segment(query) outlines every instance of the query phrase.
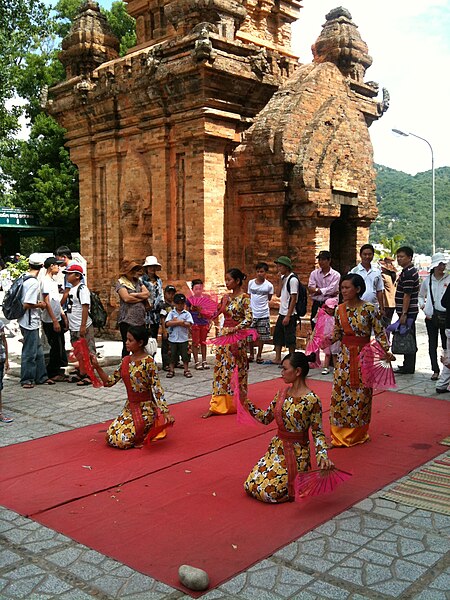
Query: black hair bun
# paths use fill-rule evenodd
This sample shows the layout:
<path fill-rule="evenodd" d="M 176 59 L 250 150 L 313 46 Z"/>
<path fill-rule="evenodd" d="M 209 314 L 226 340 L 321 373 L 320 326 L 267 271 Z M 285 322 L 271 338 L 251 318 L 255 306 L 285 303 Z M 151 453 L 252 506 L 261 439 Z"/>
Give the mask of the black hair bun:
<path fill-rule="evenodd" d="M 308 363 L 314 363 L 316 360 L 316 353 L 314 352 L 308 355 L 305 355 Z"/>

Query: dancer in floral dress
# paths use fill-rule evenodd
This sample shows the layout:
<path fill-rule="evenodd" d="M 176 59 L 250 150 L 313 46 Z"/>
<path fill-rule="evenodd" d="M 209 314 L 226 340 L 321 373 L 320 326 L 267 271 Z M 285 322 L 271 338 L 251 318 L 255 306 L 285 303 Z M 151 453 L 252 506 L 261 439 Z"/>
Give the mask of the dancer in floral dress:
<path fill-rule="evenodd" d="M 243 400 L 247 397 L 248 351 L 246 338 L 233 345 L 226 345 L 217 347 L 214 371 L 213 390 L 209 410 L 202 417 L 207 418 L 216 415 L 223 415 L 236 413 L 231 387 L 231 380 L 234 368 L 238 366 L 238 373 L 240 396 Z M 223 298 L 218 313 L 223 313 L 225 317 L 222 335 L 229 334 L 250 327 L 252 320 L 252 312 L 250 306 L 250 298 L 242 289 L 242 284 L 246 277 L 239 269 L 233 268 L 225 273 L 225 284 L 230 293 Z"/>
<path fill-rule="evenodd" d="M 370 337 L 373 330 L 377 340 L 386 352 L 386 360 L 395 360 L 394 356 L 389 352 L 389 344 L 377 310 L 372 303 L 362 301 L 361 297 L 365 290 L 365 284 L 363 279 L 360 275 L 350 273 L 342 278 L 341 285 L 341 292 L 344 302 L 340 304 L 336 313 L 334 333 L 331 342 L 341 341 L 341 349 L 337 357 L 334 373 L 333 389 L 330 409 L 331 439 L 333 446 L 349 447 L 357 444 L 361 444 L 369 440 L 368 430 L 371 418 L 372 394 L 372 388 L 364 387 L 361 377 L 361 372 L 359 364 L 359 354 L 362 348 L 370 342 Z"/>
<path fill-rule="evenodd" d="M 306 471 L 311 468 L 308 430 L 311 429 L 316 451 L 317 466 L 322 469 L 330 469 L 334 466 L 327 454 L 327 447 L 322 427 L 322 411 L 320 399 L 307 386 L 305 381 L 309 370 L 309 363 L 315 360 L 315 354 L 307 356 L 301 352 L 295 352 L 286 356 L 282 362 L 282 376 L 285 384 L 292 384 L 290 388 L 278 392 L 266 411 L 257 408 L 249 400 L 245 400 L 245 407 L 254 418 L 266 425 L 275 420 L 278 426 L 278 432 L 271 441 L 267 451 L 251 471 L 244 484 L 245 491 L 251 496 L 260 501 L 270 503 L 280 503 L 294 500 L 294 481 L 298 471 Z"/>
<path fill-rule="evenodd" d="M 126 449 L 134 447 L 141 447 L 147 435 L 151 435 L 151 429 L 155 426 L 156 422 L 162 420 L 168 425 L 174 422 L 164 398 L 164 393 L 159 380 L 157 367 L 152 357 L 147 354 L 145 349 L 149 336 L 145 327 L 133 327 L 128 328 L 126 346 L 131 355 L 123 357 L 120 367 L 109 377 L 99 365 L 96 356 L 91 356 L 92 363 L 106 387 L 111 387 L 122 379 L 126 385 L 128 399 L 121 413 L 108 428 L 106 436 L 107 443 L 115 448 Z M 164 437 L 164 431 L 152 439 Z M 161 419 L 158 419 L 158 412 L 162 413 Z"/>

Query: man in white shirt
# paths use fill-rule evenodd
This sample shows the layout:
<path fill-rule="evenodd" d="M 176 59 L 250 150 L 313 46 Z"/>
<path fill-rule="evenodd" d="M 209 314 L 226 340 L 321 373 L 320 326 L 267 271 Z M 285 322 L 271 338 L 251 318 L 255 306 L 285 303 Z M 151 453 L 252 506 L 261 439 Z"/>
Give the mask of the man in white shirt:
<path fill-rule="evenodd" d="M 55 381 L 63 381 L 66 379 L 62 368 L 68 365 L 65 343 L 64 333 L 67 328 L 66 324 L 67 320 L 62 310 L 60 302 L 60 295 L 57 282 L 54 278 L 59 272 L 59 265 L 64 262 L 53 257 L 48 257 L 43 264 L 46 270 L 46 274 L 41 282 L 41 291 L 43 299 L 46 305 L 46 309 L 42 313 L 41 318 L 44 331 L 50 347 L 49 360 L 47 366 L 47 371 L 48 377 Z"/>
<path fill-rule="evenodd" d="M 276 292 L 280 299 L 279 315 L 275 327 L 273 339 L 275 348 L 275 364 L 281 364 L 281 355 L 282 347 L 287 347 L 290 353 L 294 353 L 296 346 L 296 331 L 297 323 L 296 304 L 299 287 L 299 280 L 292 272 L 293 268 L 291 259 L 286 256 L 281 256 L 274 262 L 277 266 L 280 279 Z"/>
<path fill-rule="evenodd" d="M 349 272 L 358 274 L 362 276 L 366 285 L 366 290 L 361 297 L 362 300 L 374 304 L 379 310 L 383 314 L 384 308 L 383 291 L 384 287 L 381 270 L 379 268 L 372 266 L 372 262 L 375 252 L 374 247 L 370 244 L 364 244 L 360 249 L 361 262 Z"/>
<path fill-rule="evenodd" d="M 40 338 L 40 326 L 41 320 L 40 315 L 41 309 L 46 309 L 46 304 L 39 299 L 40 293 L 40 287 L 37 278 L 39 272 L 43 265 L 38 254 L 31 254 L 29 258 L 29 268 L 28 272 L 25 276 L 22 289 L 22 302 L 24 310 L 24 315 L 17 320 L 23 337 L 23 341 L 21 359 L 21 370 L 20 383 L 23 389 L 30 389 L 34 388 L 36 384 L 55 383 L 48 378 L 45 362 L 44 354 Z"/>
<path fill-rule="evenodd" d="M 256 363 L 260 364 L 263 362 L 262 357 L 262 353 L 264 342 L 270 340 L 270 316 L 269 303 L 272 297 L 274 290 L 273 285 L 265 278 L 269 269 L 268 263 L 260 262 L 255 266 L 256 274 L 256 278 L 249 281 L 248 289 L 253 317 L 251 327 L 258 331 Z M 254 342 L 250 341 L 250 361 L 254 360 Z"/>

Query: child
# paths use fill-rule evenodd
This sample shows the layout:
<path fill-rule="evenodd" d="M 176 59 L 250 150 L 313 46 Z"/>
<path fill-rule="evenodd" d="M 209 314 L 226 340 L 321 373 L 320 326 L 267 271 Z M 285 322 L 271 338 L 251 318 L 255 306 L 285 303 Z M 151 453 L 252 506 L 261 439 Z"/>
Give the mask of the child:
<path fill-rule="evenodd" d="M 161 338 L 161 345 L 162 365 L 164 371 L 169 371 L 170 359 L 170 347 L 168 337 L 168 331 L 165 323 L 167 316 L 174 307 L 174 296 L 176 292 L 176 288 L 172 285 L 167 285 L 164 290 L 164 304 L 160 312 Z"/>
<path fill-rule="evenodd" d="M 207 318 L 203 316 L 200 308 L 192 305 L 189 299 L 186 300 L 187 308 L 191 313 L 194 324 L 191 329 L 192 333 L 192 348 L 195 365 L 195 370 L 207 370 L 210 368 L 206 361 L 206 341 L 209 329 L 210 323 Z M 204 291 L 203 281 L 199 279 L 194 279 L 191 283 L 192 295 L 198 298 L 202 296 Z M 202 362 L 198 361 L 199 346 L 201 350 Z"/>
<path fill-rule="evenodd" d="M 325 340 L 320 346 L 323 350 L 325 355 L 322 374 L 329 374 L 330 360 L 333 355 L 332 367 L 334 364 L 336 355 L 338 354 L 340 347 L 340 341 L 336 342 L 330 345 L 328 341 L 333 333 L 334 329 L 335 318 L 334 318 L 336 306 L 338 305 L 338 300 L 335 298 L 328 298 L 318 312 L 316 318 L 316 327 L 314 331 L 314 335 L 318 335 Z"/>
<path fill-rule="evenodd" d="M 274 292 L 273 286 L 266 278 L 267 273 L 269 268 L 267 263 L 261 262 L 255 265 L 256 274 L 256 278 L 249 281 L 248 290 L 253 318 L 251 327 L 257 330 L 259 336 L 256 343 L 258 348 L 257 352 L 256 361 L 259 364 L 263 363 L 262 354 L 264 343 L 270 341 L 270 318 L 269 303 Z M 250 362 L 254 361 L 254 342 L 250 341 Z"/>
<path fill-rule="evenodd" d="M 171 310 L 166 319 L 165 326 L 169 328 L 169 340 L 171 357 L 170 358 L 169 372 L 167 374 L 166 378 L 173 378 L 175 374 L 174 369 L 180 355 L 183 363 L 184 371 L 184 376 L 191 379 L 192 375 L 189 369 L 189 359 L 188 346 L 189 332 L 190 328 L 193 323 L 192 315 L 186 309 L 186 297 L 180 293 L 176 293 L 174 299 L 175 309 Z"/>
<path fill-rule="evenodd" d="M 70 332 L 70 337 L 72 344 L 80 338 L 85 338 L 90 352 L 95 355 L 96 351 L 94 333 L 94 328 L 92 324 L 92 320 L 89 315 L 90 301 L 90 292 L 87 286 L 83 282 L 84 275 L 82 266 L 78 264 L 72 264 L 62 272 L 66 275 L 67 281 L 71 286 L 67 300 L 67 314 Z M 77 381 L 78 386 L 90 385 L 92 382 L 80 365 L 79 374 L 72 378 L 71 381 Z"/>
<path fill-rule="evenodd" d="M 0 423 L 12 423 L 13 419 L 3 414 L 2 409 L 2 397 L 3 381 L 4 373 L 9 370 L 8 349 L 7 340 L 6 338 L 4 324 L 2 320 L 0 320 Z"/>

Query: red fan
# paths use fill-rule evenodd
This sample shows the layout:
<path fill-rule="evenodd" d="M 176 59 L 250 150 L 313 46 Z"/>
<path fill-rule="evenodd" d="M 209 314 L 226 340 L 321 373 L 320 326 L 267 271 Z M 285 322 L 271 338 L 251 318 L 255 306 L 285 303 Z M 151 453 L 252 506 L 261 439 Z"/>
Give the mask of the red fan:
<path fill-rule="evenodd" d="M 304 472 L 299 472 L 294 482 L 295 492 L 295 500 L 300 502 L 303 498 L 316 496 L 331 492 L 341 483 L 349 479 L 353 474 L 338 469 L 335 467 L 331 469 L 320 469 Z"/>
<path fill-rule="evenodd" d="M 151 447 L 151 443 L 157 435 L 169 427 L 173 427 L 173 423 L 165 423 L 165 419 L 163 414 L 159 413 L 158 416 L 153 425 L 148 432 L 145 439 L 145 444 Z"/>
<path fill-rule="evenodd" d="M 386 359 L 386 352 L 377 340 L 372 340 L 372 342 L 363 347 L 360 353 L 359 357 L 361 369 L 362 379 L 364 386 L 370 388 L 375 388 L 383 390 L 389 389 L 397 387 L 391 361 Z"/>
<path fill-rule="evenodd" d="M 187 302 L 189 309 L 189 305 L 195 308 L 198 315 L 202 318 L 209 320 L 214 318 L 217 313 L 218 309 L 218 305 L 217 298 L 210 293 L 205 293 L 200 296 L 196 296 L 192 295 L 188 297 Z"/>
<path fill-rule="evenodd" d="M 94 371 L 90 358 L 90 354 L 87 342 L 85 338 L 81 337 L 73 343 L 73 352 L 75 356 L 79 363 L 80 371 L 85 372 L 90 379 L 92 383 L 93 387 L 98 388 L 103 386 L 102 381 L 98 379 Z"/>
<path fill-rule="evenodd" d="M 233 399 L 236 407 L 237 413 L 237 422 L 242 425 L 247 425 L 256 426 L 259 422 L 251 416 L 249 412 L 245 408 L 243 404 L 240 395 L 239 382 L 238 369 L 237 365 L 234 369 L 233 374 L 231 380 L 231 385 L 233 392 Z"/>
<path fill-rule="evenodd" d="M 254 329 L 242 329 L 231 334 L 227 334 L 213 338 L 207 340 L 207 344 L 216 346 L 231 345 L 235 344 L 249 337 L 254 341 L 258 338 L 258 332 Z"/>

